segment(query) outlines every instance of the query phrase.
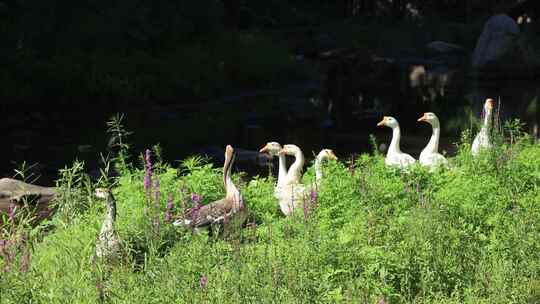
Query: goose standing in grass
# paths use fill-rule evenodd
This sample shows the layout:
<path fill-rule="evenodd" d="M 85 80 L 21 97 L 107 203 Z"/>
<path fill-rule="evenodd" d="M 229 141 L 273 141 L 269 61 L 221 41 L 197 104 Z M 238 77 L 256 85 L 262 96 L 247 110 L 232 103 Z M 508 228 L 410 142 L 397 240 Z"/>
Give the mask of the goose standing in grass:
<path fill-rule="evenodd" d="M 225 152 L 225 159 L 223 171 L 223 181 L 226 192 L 225 198 L 213 202 L 204 206 L 190 210 L 187 215 L 187 219 L 179 219 L 172 223 L 176 226 L 187 226 L 197 228 L 213 224 L 223 224 L 225 220 L 232 220 L 233 218 L 241 213 L 245 215 L 244 212 L 245 208 L 241 194 L 231 179 L 231 170 L 235 156 L 233 146 L 227 145 Z"/>
<path fill-rule="evenodd" d="M 268 142 L 264 147 L 260 149 L 259 153 L 268 153 L 272 157 L 277 156 L 279 161 L 278 166 L 278 175 L 277 184 L 274 191 L 276 197 L 285 182 L 287 176 L 287 172 L 285 154 L 280 154 L 282 147 L 279 143 L 275 142 Z"/>
<path fill-rule="evenodd" d="M 120 254 L 120 242 L 114 226 L 116 218 L 116 201 L 110 189 L 106 189 L 108 190 L 96 191 L 96 197 L 106 199 L 106 206 L 107 212 L 103 221 L 102 225 L 96 244 L 96 257 L 104 259 L 108 261 L 113 261 L 118 259 Z"/>
<path fill-rule="evenodd" d="M 474 139 L 472 144 L 471 151 L 473 156 L 475 157 L 479 154 L 481 150 L 485 150 L 490 149 L 492 145 L 489 136 L 490 126 L 493 107 L 493 100 L 489 98 L 485 101 L 483 113 L 483 123 L 481 128 L 479 132 Z"/>
<path fill-rule="evenodd" d="M 333 150 L 329 149 L 324 149 L 320 151 L 315 160 L 315 169 L 316 183 L 319 185 L 323 175 L 321 169 L 322 162 L 325 160 L 338 160 L 337 156 L 334 154 Z"/>
<path fill-rule="evenodd" d="M 300 182 L 302 175 L 302 171 L 305 160 L 302 151 L 297 145 L 285 145 L 279 153 L 283 155 L 293 155 L 296 159 L 289 169 L 284 183 L 278 194 L 280 208 L 283 214 L 287 216 L 292 214 L 294 210 L 302 207 L 304 197 L 308 194 L 308 188 Z M 316 183 L 313 187 L 317 187 L 322 177 L 321 166 L 322 162 L 327 159 L 337 160 L 337 158 L 331 149 L 323 149 L 317 156 L 315 161 Z"/>
<path fill-rule="evenodd" d="M 419 122 L 424 121 L 428 123 L 432 126 L 432 135 L 426 147 L 422 151 L 419 158 L 419 161 L 421 165 L 429 167 L 433 170 L 439 166 L 446 166 L 448 162 L 445 157 L 438 152 L 439 141 L 440 135 L 440 123 L 438 117 L 434 113 L 430 112 L 425 112 L 423 116 L 418 119 Z"/>
<path fill-rule="evenodd" d="M 393 132 L 391 141 L 385 160 L 385 164 L 388 166 L 398 166 L 401 168 L 405 168 L 415 163 L 416 160 L 410 155 L 402 152 L 400 149 L 400 135 L 401 137 L 400 127 L 398 122 L 395 118 L 388 116 L 384 116 L 382 120 L 376 126 L 384 126 L 392 128 Z"/>

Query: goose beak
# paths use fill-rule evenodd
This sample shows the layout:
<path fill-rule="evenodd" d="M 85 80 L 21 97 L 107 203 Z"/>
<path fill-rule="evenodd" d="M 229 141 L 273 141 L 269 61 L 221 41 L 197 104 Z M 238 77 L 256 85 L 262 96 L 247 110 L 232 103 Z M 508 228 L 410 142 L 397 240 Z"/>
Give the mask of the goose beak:
<path fill-rule="evenodd" d="M 331 149 L 329 152 L 329 158 L 333 160 L 338 160 L 338 158 Z"/>
<path fill-rule="evenodd" d="M 226 156 L 231 157 L 233 156 L 234 150 L 231 145 L 227 145 L 226 148 Z"/>
<path fill-rule="evenodd" d="M 260 153 L 268 152 L 268 144 L 266 145 L 259 150 L 259 154 Z"/>
<path fill-rule="evenodd" d="M 283 148 L 278 152 L 278 155 L 282 155 L 286 154 L 286 150 L 287 149 Z"/>
<path fill-rule="evenodd" d="M 418 122 L 423 121 L 427 121 L 427 118 L 425 112 L 422 117 L 421 117 L 417 120 Z"/>
<path fill-rule="evenodd" d="M 96 188 L 95 190 L 95 194 L 94 194 L 96 198 L 105 199 L 108 197 L 108 190 L 105 188 Z"/>
<path fill-rule="evenodd" d="M 386 117 L 382 117 L 384 118 L 376 125 L 379 126 L 384 126 L 386 122 Z"/>
<path fill-rule="evenodd" d="M 494 109 L 493 108 L 493 99 L 490 98 L 486 100 L 486 107 L 490 110 Z"/>

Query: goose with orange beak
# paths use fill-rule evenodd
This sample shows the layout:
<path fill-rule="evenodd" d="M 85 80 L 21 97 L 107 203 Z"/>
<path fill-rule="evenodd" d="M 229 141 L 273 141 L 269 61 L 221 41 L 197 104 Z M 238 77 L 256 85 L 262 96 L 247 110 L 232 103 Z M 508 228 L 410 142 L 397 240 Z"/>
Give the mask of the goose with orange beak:
<path fill-rule="evenodd" d="M 447 165 L 448 162 L 445 157 L 438 152 L 439 141 L 440 135 L 440 123 L 438 117 L 434 113 L 430 112 L 425 112 L 423 116 L 418 119 L 418 122 L 422 122 L 421 121 L 429 123 L 432 127 L 432 135 L 426 147 L 422 151 L 419 158 L 419 161 L 421 165 L 429 167 L 433 170 L 440 166 Z"/>
<path fill-rule="evenodd" d="M 316 182 L 319 183 L 322 178 L 323 175 L 321 170 L 321 166 L 324 160 L 338 160 L 337 156 L 334 154 L 333 150 L 329 149 L 324 149 L 319 152 L 319 153 L 316 158 L 315 163 L 315 168 Z"/>
<path fill-rule="evenodd" d="M 295 145 L 289 144 L 283 146 L 283 149 L 278 153 L 282 155 L 291 155 L 295 157 L 295 160 L 289 169 L 283 185 L 278 194 L 278 198 L 281 211 L 284 215 L 288 216 L 294 213 L 294 210 L 302 209 L 303 200 L 309 193 L 311 189 L 302 184 L 300 181 L 302 177 L 302 171 L 305 161 L 304 156 L 300 148 Z M 337 160 L 337 157 L 331 149 L 323 149 L 317 156 L 315 162 L 316 182 L 310 186 L 314 188 L 318 187 L 322 178 L 321 166 L 323 161 L 328 160 Z"/>
<path fill-rule="evenodd" d="M 490 140 L 489 133 L 491 125 L 491 120 L 493 108 L 493 99 L 489 98 L 485 102 L 483 112 L 483 123 L 481 128 L 479 132 L 474 139 L 472 144 L 471 151 L 473 156 L 475 157 L 483 150 L 488 150 L 492 145 Z"/>
<path fill-rule="evenodd" d="M 384 116 L 382 120 L 376 126 L 385 126 L 390 128 L 393 130 L 391 142 L 385 159 L 385 164 L 388 166 L 397 166 L 401 168 L 405 168 L 415 163 L 416 160 L 410 155 L 401 151 L 400 146 L 400 135 L 401 137 L 400 127 L 398 121 L 394 118 L 390 116 Z"/>
<path fill-rule="evenodd" d="M 287 172 L 285 154 L 278 153 L 282 150 L 282 146 L 276 142 L 268 142 L 265 146 L 260 149 L 259 153 L 266 153 L 273 157 L 277 156 L 279 161 L 278 166 L 278 173 L 277 184 L 274 192 L 278 192 L 283 185 L 285 181 L 287 176 Z"/>

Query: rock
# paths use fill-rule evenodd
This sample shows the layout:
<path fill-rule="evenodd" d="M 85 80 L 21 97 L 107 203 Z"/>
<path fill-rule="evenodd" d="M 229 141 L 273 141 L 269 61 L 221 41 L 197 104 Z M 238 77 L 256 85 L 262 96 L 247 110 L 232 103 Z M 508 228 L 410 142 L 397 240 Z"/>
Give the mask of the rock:
<path fill-rule="evenodd" d="M 17 208 L 21 208 L 26 201 L 33 206 L 35 212 L 38 220 L 49 216 L 51 212 L 50 203 L 57 195 L 56 189 L 52 187 L 44 187 L 30 184 L 17 180 L 9 178 L 0 178 L 0 225 L 2 222 L 2 213 L 7 213 L 13 203 Z"/>
<path fill-rule="evenodd" d="M 83 144 L 78 146 L 77 148 L 79 152 L 84 153 L 89 153 L 94 151 L 94 149 L 92 145 Z"/>
<path fill-rule="evenodd" d="M 454 44 L 441 41 L 434 41 L 427 44 L 426 45 L 426 49 L 433 52 L 442 53 L 447 54 L 445 53 L 450 53 L 463 52 L 465 49 L 461 46 Z"/>
<path fill-rule="evenodd" d="M 487 64 L 496 63 L 504 56 L 511 53 L 514 49 L 516 45 L 516 39 L 519 32 L 519 28 L 516 22 L 511 18 L 504 14 L 499 14 L 493 16 L 488 19 L 478 40 L 472 58 L 472 66 L 476 68 L 482 68 Z"/>

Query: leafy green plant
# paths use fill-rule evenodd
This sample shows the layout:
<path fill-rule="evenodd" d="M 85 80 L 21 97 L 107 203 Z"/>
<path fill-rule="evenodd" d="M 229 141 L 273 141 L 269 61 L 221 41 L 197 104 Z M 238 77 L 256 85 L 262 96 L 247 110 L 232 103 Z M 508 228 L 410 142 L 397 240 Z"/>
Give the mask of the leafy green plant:
<path fill-rule="evenodd" d="M 41 303 L 73 301 L 93 303 L 97 301 L 127 303 L 136 299 L 141 303 L 165 302 L 232 303 L 244 302 L 281 303 L 500 303 L 534 303 L 538 298 L 538 270 L 540 266 L 540 166 L 540 146 L 534 144 L 520 131 L 518 122 L 504 125 L 493 148 L 473 159 L 470 150 L 470 133 L 465 131 L 449 169 L 431 171 L 416 165 L 407 172 L 385 167 L 383 155 L 362 154 L 348 163 L 328 162 L 323 167 L 323 178 L 306 200 L 306 208 L 287 218 L 282 216 L 273 195 L 275 178 L 256 176 L 248 180 L 242 172 L 235 172 L 233 179 L 242 193 L 251 217 L 243 229 L 230 234 L 207 230 L 198 232 L 173 226 L 170 220 L 193 206 L 194 199 L 204 205 L 223 197 L 222 169 L 213 167 L 207 159 L 197 156 L 186 158 L 176 169 L 159 159 L 159 147 L 152 154 L 152 180 L 159 180 L 159 187 L 151 188 L 152 201 L 157 207 L 154 213 L 145 213 L 147 194 L 145 187 L 146 161 L 126 165 L 117 178 L 100 184 L 112 186 L 118 203 L 116 228 L 127 255 L 115 266 L 93 265 L 91 258 L 95 250 L 95 240 L 104 215 L 104 205 L 85 198 L 94 185 L 88 183 L 82 174 L 82 163 L 63 170 L 59 182 L 60 190 L 68 193 L 53 220 L 56 225 L 47 232 L 31 230 L 33 251 L 32 261 L 26 273 L 14 268 L 0 276 L 0 292 L 4 303 L 18 303 L 20 299 Z M 314 167 L 309 165 L 303 178 L 304 184 L 309 185 L 314 181 Z M 18 249 L 16 256 L 9 265 L 20 265 L 24 251 Z M 0 257 L 0 267 L 7 265 L 6 257 Z M 158 231 L 151 225 L 156 219 L 160 222 Z"/>

